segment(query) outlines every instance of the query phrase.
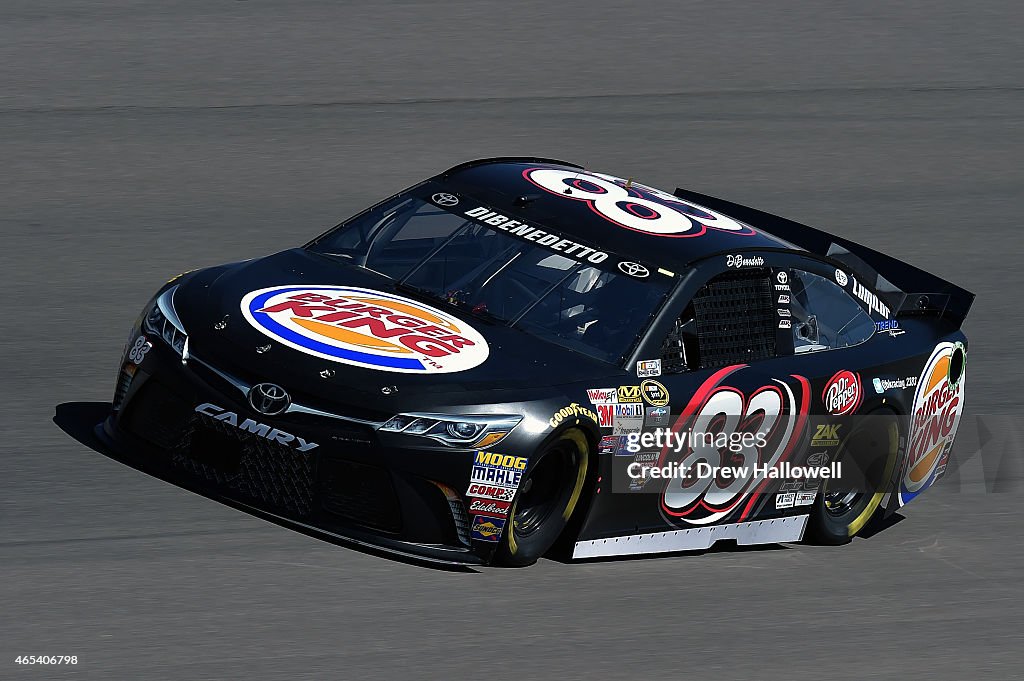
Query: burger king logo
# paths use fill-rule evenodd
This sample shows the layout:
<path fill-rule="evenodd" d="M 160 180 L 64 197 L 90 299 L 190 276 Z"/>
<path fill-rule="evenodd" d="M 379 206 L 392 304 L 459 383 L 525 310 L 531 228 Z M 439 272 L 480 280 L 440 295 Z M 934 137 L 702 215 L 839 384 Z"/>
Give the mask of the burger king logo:
<path fill-rule="evenodd" d="M 953 442 L 963 409 L 964 399 L 964 377 L 965 355 L 963 345 L 946 342 L 936 346 L 919 379 L 914 398 L 905 468 L 900 487 L 900 503 L 905 504 L 933 483 L 939 473 L 939 466 L 944 462 Z"/>
<path fill-rule="evenodd" d="M 848 370 L 842 370 L 835 374 L 828 382 L 822 395 L 823 402 L 828 413 L 838 416 L 853 413 L 858 409 L 862 401 L 863 395 L 861 382 L 858 375 Z"/>
<path fill-rule="evenodd" d="M 450 373 L 464 371 L 480 365 L 488 356 L 489 348 L 482 335 L 459 319 L 414 300 L 370 289 L 341 286 L 290 285 L 265 288 L 245 294 L 241 302 L 241 310 L 247 321 L 261 333 L 300 352 L 332 361 L 383 371 L 406 373 Z"/>

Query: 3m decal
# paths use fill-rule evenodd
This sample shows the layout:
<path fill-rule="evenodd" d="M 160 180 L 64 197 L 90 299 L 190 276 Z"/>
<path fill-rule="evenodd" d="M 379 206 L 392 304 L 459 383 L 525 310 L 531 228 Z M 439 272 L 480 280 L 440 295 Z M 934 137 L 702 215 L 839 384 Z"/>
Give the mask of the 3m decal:
<path fill-rule="evenodd" d="M 863 391 L 860 376 L 848 370 L 840 370 L 828 381 L 822 394 L 822 398 L 825 408 L 830 415 L 844 415 L 854 413 L 859 407 L 863 399 Z"/>
<path fill-rule="evenodd" d="M 805 377 L 794 375 L 784 380 L 777 379 L 748 393 L 734 386 L 732 381 L 741 377 L 746 365 L 735 365 L 721 369 L 707 379 L 694 395 L 673 427 L 671 432 L 722 433 L 728 435 L 748 433 L 754 437 L 737 439 L 738 450 L 721 447 L 702 438 L 688 438 L 688 445 L 682 451 L 678 463 L 695 471 L 699 463 L 717 469 L 731 463 L 741 474 L 724 479 L 708 476 L 669 479 L 660 497 L 661 510 L 669 521 L 698 525 L 715 523 L 738 511 L 740 522 L 748 517 L 773 472 L 790 458 L 801 440 L 806 424 L 809 405 L 810 383 Z M 666 463 L 669 450 L 667 446 L 662 450 L 662 466 Z M 756 475 L 756 470 L 767 471 L 768 475 Z"/>
<path fill-rule="evenodd" d="M 471 535 L 472 539 L 480 541 L 497 542 L 506 524 L 507 518 L 494 517 L 481 515 L 473 518 Z"/>
<path fill-rule="evenodd" d="M 383 371 L 405 373 L 451 373 L 471 369 L 486 361 L 489 351 L 488 344 L 481 334 L 461 320 L 417 301 L 370 289 L 340 286 L 296 286 L 269 287 L 248 293 L 241 301 L 241 310 L 247 321 L 261 333 L 303 353 L 338 362 Z"/>
<path fill-rule="evenodd" d="M 937 479 L 939 468 L 952 446 L 963 410 L 966 355 L 962 344 L 945 342 L 937 345 L 926 363 L 918 382 L 914 397 L 905 468 L 900 483 L 899 502 L 905 504 L 922 492 Z"/>
<path fill-rule="evenodd" d="M 596 214 L 613 224 L 636 231 L 659 236 L 676 237 L 696 237 L 705 234 L 708 229 L 725 231 L 741 235 L 755 235 L 754 229 L 733 219 L 696 204 L 684 201 L 666 192 L 644 185 L 605 174 L 546 168 L 529 168 L 522 173 L 525 179 L 542 189 L 561 198 L 583 202 Z"/>

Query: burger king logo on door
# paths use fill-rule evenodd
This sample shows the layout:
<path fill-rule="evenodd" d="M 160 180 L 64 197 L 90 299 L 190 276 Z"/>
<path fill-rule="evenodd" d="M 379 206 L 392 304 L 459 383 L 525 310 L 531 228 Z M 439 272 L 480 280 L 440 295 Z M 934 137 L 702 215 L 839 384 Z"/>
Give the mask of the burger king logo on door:
<path fill-rule="evenodd" d="M 938 476 L 938 468 L 945 460 L 952 445 L 963 409 L 964 395 L 965 353 L 963 344 L 944 342 L 936 346 L 925 366 L 918 383 L 914 398 L 909 439 L 907 447 L 906 464 L 900 486 L 900 503 L 904 505 L 933 483 Z"/>
<path fill-rule="evenodd" d="M 242 313 L 251 325 L 265 335 L 303 353 L 329 360 L 376 370 L 403 373 L 450 373 L 464 371 L 479 365 L 487 359 L 490 350 L 482 335 L 463 321 L 417 301 L 372 289 L 327 285 L 293 285 L 265 288 L 245 294 L 241 302 Z"/>

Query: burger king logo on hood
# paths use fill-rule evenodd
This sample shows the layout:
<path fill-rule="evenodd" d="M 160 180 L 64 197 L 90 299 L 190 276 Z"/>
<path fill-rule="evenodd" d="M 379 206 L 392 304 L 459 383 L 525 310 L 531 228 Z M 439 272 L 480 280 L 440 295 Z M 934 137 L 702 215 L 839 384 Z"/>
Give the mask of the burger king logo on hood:
<path fill-rule="evenodd" d="M 489 348 L 483 336 L 463 321 L 417 301 L 372 289 L 327 285 L 292 285 L 266 288 L 245 294 L 241 302 L 242 313 L 251 325 L 265 335 L 303 353 L 329 360 L 376 370 L 403 373 L 450 373 L 464 371 L 478 366 L 488 358 Z"/>
<path fill-rule="evenodd" d="M 933 483 L 938 476 L 938 468 L 945 459 L 952 445 L 963 409 L 964 396 L 965 353 L 963 344 L 944 342 L 936 346 L 924 368 L 916 388 L 911 419 L 910 436 L 907 447 L 907 460 L 900 486 L 900 503 L 905 504 Z"/>

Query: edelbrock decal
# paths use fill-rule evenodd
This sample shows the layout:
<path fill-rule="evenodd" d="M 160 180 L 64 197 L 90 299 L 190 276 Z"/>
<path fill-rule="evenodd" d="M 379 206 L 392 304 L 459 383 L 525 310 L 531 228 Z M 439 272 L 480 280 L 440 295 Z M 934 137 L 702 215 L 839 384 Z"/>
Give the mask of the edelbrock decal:
<path fill-rule="evenodd" d="M 370 289 L 324 285 L 292 285 L 266 288 L 245 294 L 241 302 L 242 314 L 251 325 L 265 335 L 303 353 L 329 360 L 376 370 L 403 373 L 454 373 L 474 368 L 488 359 L 489 347 L 483 336 L 468 324 L 446 313 L 411 299 Z"/>

